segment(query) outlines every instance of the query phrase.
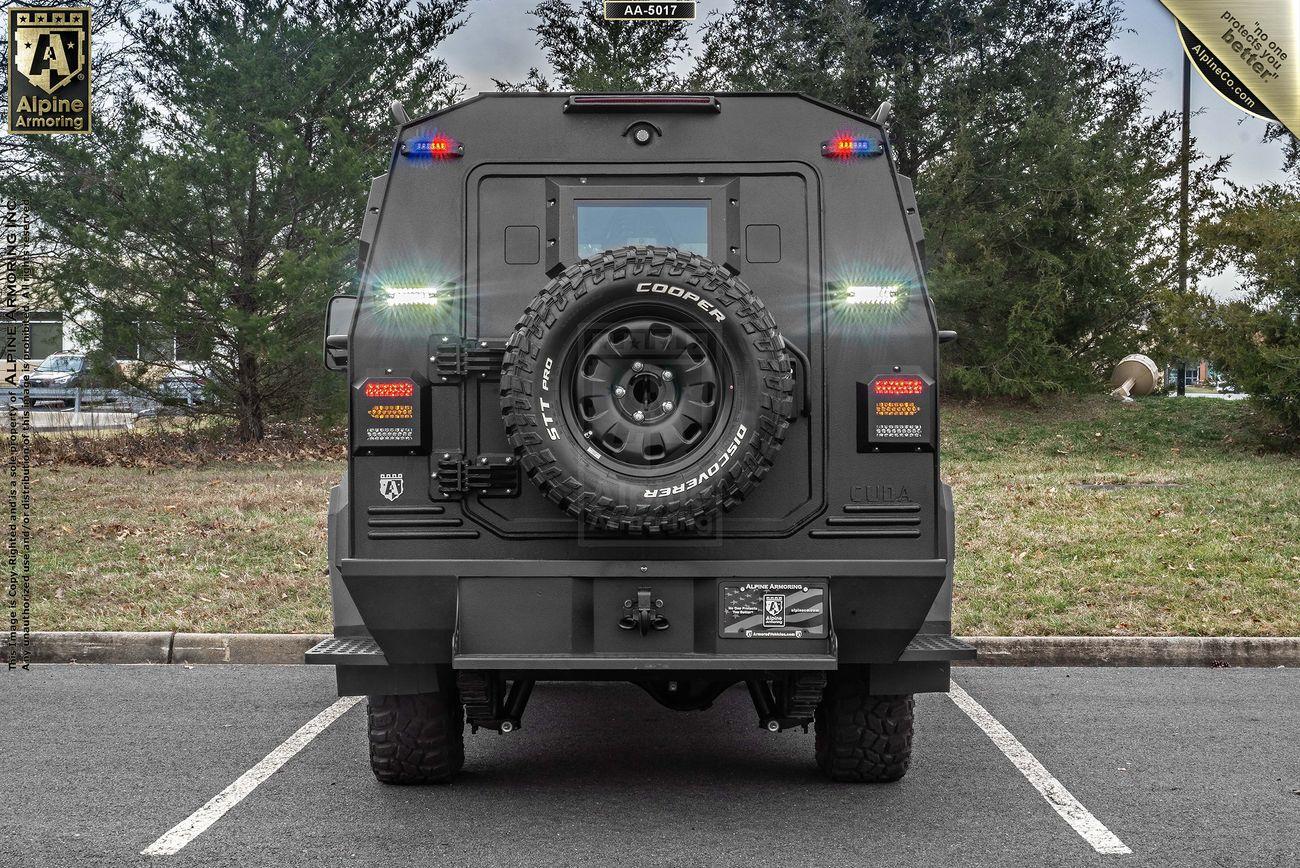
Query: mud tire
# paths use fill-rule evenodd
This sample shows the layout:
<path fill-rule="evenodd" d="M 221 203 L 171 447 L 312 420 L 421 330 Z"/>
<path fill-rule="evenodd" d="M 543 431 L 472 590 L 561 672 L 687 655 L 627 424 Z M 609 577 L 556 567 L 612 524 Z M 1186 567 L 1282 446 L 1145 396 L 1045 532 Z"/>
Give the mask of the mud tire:
<path fill-rule="evenodd" d="M 913 695 L 870 695 L 865 678 L 838 673 L 829 682 L 815 716 L 816 764 L 833 782 L 880 783 L 897 781 L 904 776 L 910 765 L 913 737 L 914 704 Z"/>
<path fill-rule="evenodd" d="M 554 278 L 527 307 L 507 345 L 501 384 L 501 406 L 507 436 L 527 477 L 558 507 L 596 528 L 627 534 L 677 533 L 703 527 L 717 511 L 734 508 L 766 476 L 787 433 L 793 402 L 791 363 L 774 319 L 761 300 L 737 276 L 708 259 L 668 248 L 628 247 L 581 260 Z M 717 386 L 718 404 L 704 433 L 678 456 L 660 466 L 624 464 L 617 455 L 593 455 L 608 444 L 592 441 L 593 427 L 574 398 L 586 385 L 580 381 L 583 342 L 604 323 L 617 323 L 623 315 L 643 324 L 660 318 L 678 334 L 696 335 L 727 376 Z M 647 289 L 668 286 L 676 295 Z M 632 426 L 631 437 L 649 438 Z"/>

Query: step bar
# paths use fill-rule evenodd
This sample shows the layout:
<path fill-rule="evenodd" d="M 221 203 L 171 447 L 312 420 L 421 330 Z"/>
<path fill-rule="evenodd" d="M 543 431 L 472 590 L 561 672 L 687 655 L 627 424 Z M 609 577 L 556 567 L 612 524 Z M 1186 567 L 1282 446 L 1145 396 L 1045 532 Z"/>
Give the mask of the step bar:
<path fill-rule="evenodd" d="M 452 663 L 454 669 L 494 669 L 613 670 L 624 669 L 655 670 L 833 670 L 837 668 L 837 657 L 833 654 L 673 654 L 661 655 L 615 654 L 597 656 L 562 654 L 531 655 L 509 654 L 455 654 Z M 307 664 L 385 666 L 389 663 L 384 653 L 374 639 L 368 636 L 332 637 L 319 642 L 305 653 L 304 659 Z M 957 638 L 942 634 L 917 634 L 900 655 L 899 662 L 935 662 L 976 659 L 976 647 Z"/>
<path fill-rule="evenodd" d="M 914 637 L 899 657 L 899 662 L 938 662 L 976 659 L 978 649 L 963 640 L 945 634 L 929 634 L 921 633 Z"/>
<path fill-rule="evenodd" d="M 384 653 L 371 636 L 344 636 L 325 639 L 305 652 L 304 660 L 306 664 L 365 666 L 387 666 L 388 662 Z"/>

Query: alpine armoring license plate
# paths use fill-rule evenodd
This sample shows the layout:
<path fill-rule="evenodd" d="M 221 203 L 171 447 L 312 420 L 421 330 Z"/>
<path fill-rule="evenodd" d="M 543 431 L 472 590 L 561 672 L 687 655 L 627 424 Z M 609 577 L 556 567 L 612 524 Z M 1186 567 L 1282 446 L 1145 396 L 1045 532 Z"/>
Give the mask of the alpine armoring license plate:
<path fill-rule="evenodd" d="M 828 581 L 781 581 L 731 582 L 721 582 L 720 635 L 726 638 L 825 639 L 828 634 L 827 617 Z"/>

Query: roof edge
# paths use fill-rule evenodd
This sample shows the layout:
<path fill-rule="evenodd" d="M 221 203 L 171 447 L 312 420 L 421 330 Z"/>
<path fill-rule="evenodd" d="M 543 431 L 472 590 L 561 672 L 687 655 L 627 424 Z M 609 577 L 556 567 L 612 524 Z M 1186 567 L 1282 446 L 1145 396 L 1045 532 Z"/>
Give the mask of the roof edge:
<path fill-rule="evenodd" d="M 779 97 L 797 98 L 829 111 L 883 131 L 883 126 L 871 118 L 825 101 L 802 92 L 790 91 L 653 91 L 649 92 L 589 91 L 507 92 L 486 91 L 412 119 L 406 124 L 401 125 L 400 129 L 406 129 L 481 100 L 503 98 L 509 99 L 516 98 L 532 99 L 543 98 L 567 99 L 576 95 L 590 96 L 609 95 L 646 95 L 650 96 L 667 95 L 713 96 L 719 99 Z"/>

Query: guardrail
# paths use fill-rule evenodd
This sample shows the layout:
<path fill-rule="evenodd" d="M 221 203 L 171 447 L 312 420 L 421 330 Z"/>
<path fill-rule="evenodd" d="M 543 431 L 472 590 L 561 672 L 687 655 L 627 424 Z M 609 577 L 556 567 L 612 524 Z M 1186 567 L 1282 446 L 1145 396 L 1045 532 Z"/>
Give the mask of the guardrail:
<path fill-rule="evenodd" d="M 32 405 L 28 408 L 35 411 L 44 411 L 52 408 L 35 406 L 40 403 L 71 402 L 73 412 L 82 412 L 84 405 L 101 404 L 114 404 L 137 412 L 157 410 L 162 404 L 154 399 L 132 394 L 119 389 L 99 388 L 78 388 L 30 387 L 28 397 Z M 201 393 L 195 389 L 180 387 L 166 390 L 169 397 L 176 398 L 175 403 L 192 407 L 201 402 Z M 6 409 L 11 402 L 17 403 L 22 401 L 22 390 L 18 388 L 0 388 L 0 403 Z"/>
<path fill-rule="evenodd" d="M 35 406 L 38 402 L 71 401 L 74 412 L 80 412 L 83 404 L 104 403 L 115 403 L 119 401 L 130 401 L 130 396 L 119 390 L 102 388 L 96 389 L 41 387 L 31 387 L 28 391 L 28 399 L 33 404 L 29 409 L 40 410 L 45 409 Z M 20 403 L 23 399 L 23 390 L 19 388 L 0 388 L 0 399 L 6 408 L 12 403 Z"/>

